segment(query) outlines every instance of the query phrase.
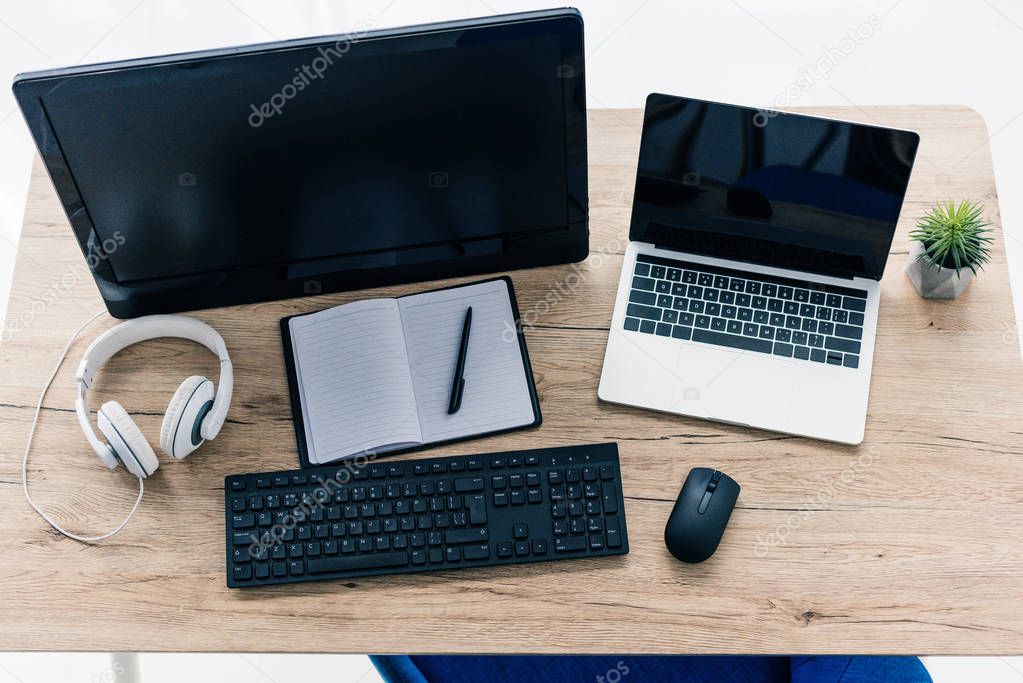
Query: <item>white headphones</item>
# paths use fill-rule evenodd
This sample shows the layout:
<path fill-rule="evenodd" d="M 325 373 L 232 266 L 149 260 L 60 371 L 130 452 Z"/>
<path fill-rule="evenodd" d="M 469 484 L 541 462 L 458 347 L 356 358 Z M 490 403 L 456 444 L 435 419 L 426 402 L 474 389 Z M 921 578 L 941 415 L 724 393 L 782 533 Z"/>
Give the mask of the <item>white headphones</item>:
<path fill-rule="evenodd" d="M 185 458 L 204 442 L 215 438 L 225 422 L 233 391 L 233 370 L 226 346 L 220 335 L 206 323 L 186 316 L 156 315 L 127 321 L 108 330 L 93 342 L 86 351 L 75 375 L 77 386 L 76 410 L 80 424 L 90 445 L 107 467 L 114 469 L 119 462 L 130 472 L 141 478 L 149 477 L 159 468 L 159 462 L 152 448 L 126 410 L 116 401 L 108 401 L 99 408 L 97 418 L 99 430 L 107 439 L 106 444 L 98 438 L 90 423 L 85 397 L 99 368 L 115 354 L 139 342 L 164 337 L 182 338 L 201 344 L 217 355 L 220 361 L 221 373 L 217 391 L 207 377 L 193 375 L 184 380 L 173 395 L 163 419 L 160 435 L 160 447 L 167 454 L 179 460 Z"/>
<path fill-rule="evenodd" d="M 210 379 L 195 375 L 187 378 L 174 393 L 163 419 L 160 437 L 161 450 L 178 460 L 183 459 L 204 443 L 218 435 L 226 419 L 233 392 L 233 369 L 224 340 L 212 327 L 194 318 L 176 315 L 154 315 L 124 322 L 105 332 L 88 347 L 75 375 L 77 388 L 76 411 L 80 425 L 90 445 L 106 466 L 113 469 L 120 463 L 139 479 L 139 494 L 125 520 L 112 531 L 98 536 L 83 536 L 66 531 L 33 501 L 28 490 L 28 459 L 43 400 L 71 346 L 84 329 L 101 315 L 101 311 L 82 324 L 72 335 L 39 396 L 22 462 L 22 481 L 24 494 L 31 507 L 57 531 L 75 540 L 90 542 L 109 538 L 121 530 L 131 518 L 140 503 L 144 489 L 143 480 L 158 470 L 159 462 L 152 448 L 125 409 L 116 401 L 107 401 L 98 410 L 98 427 L 108 442 L 101 441 L 91 425 L 85 398 L 99 368 L 114 355 L 128 347 L 143 341 L 165 337 L 182 338 L 202 344 L 219 357 L 221 372 L 216 392 Z"/>

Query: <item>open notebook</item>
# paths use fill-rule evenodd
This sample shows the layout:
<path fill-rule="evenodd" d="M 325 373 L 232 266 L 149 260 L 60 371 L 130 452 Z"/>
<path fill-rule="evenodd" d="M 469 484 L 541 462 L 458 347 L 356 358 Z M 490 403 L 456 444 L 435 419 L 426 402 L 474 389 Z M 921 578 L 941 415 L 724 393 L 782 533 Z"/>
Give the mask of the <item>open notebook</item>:
<path fill-rule="evenodd" d="M 281 321 L 301 465 L 318 465 L 362 454 L 406 450 L 541 424 L 540 411 L 510 279 L 505 277 L 402 297 L 363 300 Z M 447 412 L 464 317 L 468 306 L 474 308 L 464 375 L 466 381 L 460 409 L 451 416 Z"/>

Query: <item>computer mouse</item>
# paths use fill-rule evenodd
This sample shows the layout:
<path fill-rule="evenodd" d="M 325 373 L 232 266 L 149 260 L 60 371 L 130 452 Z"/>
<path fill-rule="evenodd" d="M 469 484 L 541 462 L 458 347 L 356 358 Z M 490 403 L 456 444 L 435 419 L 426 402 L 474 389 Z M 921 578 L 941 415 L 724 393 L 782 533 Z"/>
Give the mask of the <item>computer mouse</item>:
<path fill-rule="evenodd" d="M 714 469 L 698 467 L 689 472 L 665 527 L 664 541 L 671 554 L 683 562 L 698 563 L 707 559 L 716 551 L 739 494 L 740 486 L 728 475 Z"/>

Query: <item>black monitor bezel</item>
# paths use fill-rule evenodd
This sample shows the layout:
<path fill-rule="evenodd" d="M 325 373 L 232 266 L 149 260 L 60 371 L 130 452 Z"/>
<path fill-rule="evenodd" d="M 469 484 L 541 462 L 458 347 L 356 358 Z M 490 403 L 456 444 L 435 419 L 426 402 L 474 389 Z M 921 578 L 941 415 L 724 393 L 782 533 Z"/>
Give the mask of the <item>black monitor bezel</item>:
<path fill-rule="evenodd" d="M 367 31 L 356 40 L 413 39 L 441 32 L 491 28 L 531 22 L 543 24 L 560 35 L 563 53 L 558 75 L 562 77 L 565 108 L 567 213 L 565 226 L 535 234 L 502 235 L 500 252 L 370 269 L 329 271 L 309 276 L 288 277 L 289 262 L 222 271 L 210 274 L 174 277 L 129 283 L 118 283 L 100 244 L 96 244 L 94 227 L 54 130 L 49 124 L 42 98 L 70 79 L 97 74 L 182 64 L 215 59 L 332 45 L 351 36 L 333 35 L 128 60 L 27 73 L 16 76 L 12 89 L 44 164 L 109 312 L 118 318 L 201 309 L 459 276 L 581 261 L 588 256 L 588 203 L 585 77 L 582 16 L 576 9 L 565 8 Z"/>

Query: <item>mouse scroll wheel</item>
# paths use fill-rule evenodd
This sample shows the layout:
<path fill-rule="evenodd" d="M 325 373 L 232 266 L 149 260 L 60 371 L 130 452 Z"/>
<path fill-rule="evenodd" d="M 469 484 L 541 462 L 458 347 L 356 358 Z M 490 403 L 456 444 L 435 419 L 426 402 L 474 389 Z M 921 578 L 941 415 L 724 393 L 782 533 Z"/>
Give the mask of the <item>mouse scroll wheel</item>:
<path fill-rule="evenodd" d="M 717 486 L 717 481 L 711 480 L 708 485 L 706 490 L 708 491 L 706 492 L 713 492 L 716 490 Z"/>

